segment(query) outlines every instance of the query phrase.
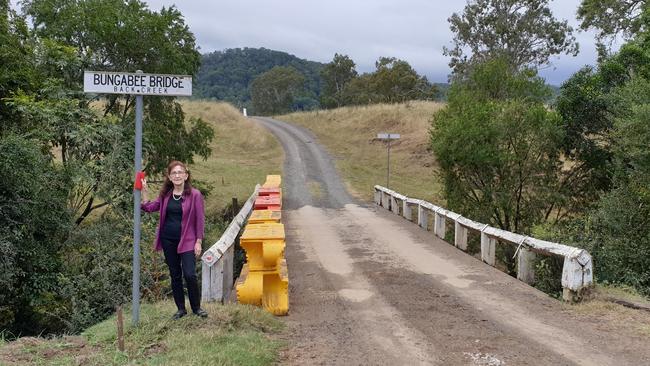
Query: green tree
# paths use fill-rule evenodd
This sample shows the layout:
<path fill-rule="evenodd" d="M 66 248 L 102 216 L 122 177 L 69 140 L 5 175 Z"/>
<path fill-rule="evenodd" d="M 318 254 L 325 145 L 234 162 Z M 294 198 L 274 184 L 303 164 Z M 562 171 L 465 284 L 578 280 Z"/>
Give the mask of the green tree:
<path fill-rule="evenodd" d="M 426 77 L 419 76 L 415 70 L 405 61 L 394 58 L 380 57 L 376 64 L 376 70 L 371 77 L 371 87 L 374 93 L 380 97 L 379 102 L 395 103 L 399 103 L 411 100 L 434 99 L 436 92 L 435 87 L 429 83 Z"/>
<path fill-rule="evenodd" d="M 69 212 L 66 207 L 67 194 L 71 183 L 62 169 L 57 168 L 52 164 L 50 155 L 40 150 L 39 144 L 32 140 L 13 135 L 0 138 L 0 169 L 3 173 L 3 183 L 0 187 L 0 288 L 0 328 L 15 333 L 37 334 L 43 330 L 48 331 L 58 330 L 62 325 L 60 320 L 48 311 L 48 305 L 53 309 L 57 305 L 49 303 L 54 297 L 58 289 L 58 274 L 62 269 L 62 261 L 59 253 L 67 234 L 70 221 Z"/>
<path fill-rule="evenodd" d="M 452 85 L 447 106 L 434 115 L 431 132 L 431 145 L 440 165 L 440 169 L 444 182 L 447 204 L 451 209 L 475 219 L 513 232 L 526 233 L 537 223 L 544 221 L 547 209 L 558 199 L 555 188 L 561 165 L 559 157 L 559 146 L 562 136 L 559 116 L 545 107 L 543 96 L 548 96 L 550 92 L 542 80 L 531 69 L 512 73 L 507 60 L 497 59 L 476 67 L 466 82 L 457 82 Z M 506 98 L 495 98 L 490 95 L 494 93 L 493 79 L 503 80 L 502 85 L 520 91 L 506 90 L 496 94 L 510 96 Z M 507 248 L 500 258 L 514 271 L 511 248 Z"/>
<path fill-rule="evenodd" d="M 129 183 L 133 178 L 126 158 L 132 149 L 126 143 L 132 142 L 135 98 L 129 95 L 110 95 L 105 98 L 101 114 L 96 116 L 90 105 L 100 97 L 90 98 L 82 93 L 81 83 L 84 70 L 132 71 L 139 70 L 152 73 L 195 74 L 198 69 L 200 58 L 193 35 L 189 30 L 180 12 L 174 7 L 164 8 L 159 12 L 150 11 L 145 4 L 137 0 L 124 1 L 120 0 L 33 0 L 25 3 L 26 12 L 32 17 L 37 36 L 43 40 L 40 47 L 38 67 L 49 86 L 38 95 L 15 99 L 15 107 L 24 111 L 22 118 L 33 124 L 54 125 L 51 134 L 52 146 L 60 148 L 61 160 L 79 173 L 72 199 L 73 207 L 79 210 L 77 218 L 78 224 L 95 209 L 108 205 L 128 207 Z M 145 169 L 149 175 L 161 174 L 171 158 L 192 163 L 195 155 L 205 158 L 209 155 L 208 143 L 213 137 L 212 129 L 200 119 L 193 119 L 186 123 L 182 108 L 175 98 L 145 98 L 144 145 Z M 59 100 L 63 95 L 67 100 Z"/>
<path fill-rule="evenodd" d="M 321 72 L 321 76 L 323 84 L 321 95 L 321 103 L 324 108 L 333 108 L 342 106 L 346 103 L 344 92 L 346 87 L 351 80 L 355 78 L 358 74 L 356 70 L 354 61 L 347 56 L 336 53 L 332 61 L 324 66 Z"/>
<path fill-rule="evenodd" d="M 650 295 L 650 151 L 647 147 L 647 142 L 650 137 L 650 126 L 647 122 L 650 117 L 650 82 L 645 78 L 634 78 L 624 85 L 610 91 L 607 96 L 615 107 L 611 109 L 613 117 L 613 124 L 609 146 L 612 156 L 612 188 L 603 193 L 592 209 L 577 218 L 568 225 L 556 228 L 552 239 L 577 245 L 589 250 L 598 266 L 594 267 L 597 281 L 632 286 L 645 295 Z"/>
<path fill-rule="evenodd" d="M 582 0 L 577 12 L 577 16 L 581 23 L 580 27 L 584 30 L 594 28 L 598 30 L 597 39 L 601 42 L 607 38 L 622 34 L 627 37 L 631 37 L 641 31 L 646 30 L 647 18 L 648 4 L 645 0 Z"/>
<path fill-rule="evenodd" d="M 572 213 L 579 214 L 599 199 L 602 193 L 612 188 L 612 166 L 615 124 L 615 118 L 631 106 L 618 98 L 613 98 L 614 92 L 636 78 L 650 78 L 650 58 L 640 45 L 632 43 L 622 46 L 618 53 L 603 59 L 595 70 L 591 67 L 586 67 L 579 71 L 563 84 L 555 103 L 555 108 L 562 118 L 564 133 L 562 145 L 563 155 L 568 164 L 563 171 L 558 189 L 566 192 L 564 196 L 569 200 L 564 205 L 571 207 Z"/>
<path fill-rule="evenodd" d="M 416 71 L 405 61 L 394 58 L 380 57 L 375 64 L 376 70 L 372 73 L 368 73 L 352 78 L 346 85 L 341 94 L 342 101 L 347 105 L 363 105 L 377 103 L 399 103 L 411 100 L 433 100 L 437 94 L 437 88 L 433 85 L 423 76 L 418 75 Z"/>
<path fill-rule="evenodd" d="M 548 65 L 551 56 L 562 53 L 577 55 L 578 46 L 573 35 L 573 30 L 566 21 L 557 21 L 548 6 L 549 0 L 473 0 L 468 2 L 461 15 L 455 13 L 448 19 L 451 29 L 454 34 L 453 48 L 444 48 L 444 54 L 452 57 L 450 64 L 455 75 L 463 75 L 469 66 L 497 57 L 505 57 L 513 68 L 518 69 L 522 67 L 535 67 Z M 469 49 L 469 55 L 465 52 Z"/>
<path fill-rule="evenodd" d="M 380 102 L 380 98 L 373 89 L 372 74 L 370 73 L 365 73 L 350 80 L 343 92 L 343 99 L 346 105 L 366 105 Z"/>
<path fill-rule="evenodd" d="M 633 38 L 621 47 L 618 53 L 602 56 L 597 66 L 582 69 L 562 86 L 556 108 L 562 117 L 565 133 L 562 143 L 563 156 L 567 163 L 564 172 L 580 178 L 566 185 L 588 188 L 583 192 L 591 193 L 589 205 L 584 205 L 582 211 L 576 211 L 569 222 L 552 228 L 552 240 L 574 244 L 590 251 L 596 263 L 595 274 L 597 280 L 633 286 L 645 295 L 650 294 L 650 232 L 648 223 L 650 202 L 650 157 L 647 145 L 650 134 L 648 119 L 650 115 L 650 46 L 643 25 L 636 26 L 629 24 L 621 29 Z M 613 25 L 600 35 L 613 35 L 619 25 Z M 602 5 L 604 10 L 614 5 L 606 0 Z M 604 15 L 615 17 L 615 11 L 603 10 L 609 13 Z M 638 3 L 639 11 L 643 11 L 645 4 Z M 584 1 L 594 9 L 598 4 Z M 617 6 L 625 4 L 632 6 L 632 2 L 621 2 Z M 572 199 L 580 199 L 580 195 L 574 195 Z"/>
<path fill-rule="evenodd" d="M 296 96 L 303 92 L 305 79 L 295 68 L 277 66 L 257 77 L 251 84 L 251 91 L 252 103 L 255 113 L 264 115 L 285 113 L 291 111 L 292 105 Z"/>
<path fill-rule="evenodd" d="M 0 136 L 8 133 L 16 128 L 18 124 L 14 111 L 7 106 L 6 99 L 18 91 L 31 92 L 38 88 L 33 62 L 33 43 L 25 20 L 9 8 L 8 0 L 0 0 L 0 121 Z"/>

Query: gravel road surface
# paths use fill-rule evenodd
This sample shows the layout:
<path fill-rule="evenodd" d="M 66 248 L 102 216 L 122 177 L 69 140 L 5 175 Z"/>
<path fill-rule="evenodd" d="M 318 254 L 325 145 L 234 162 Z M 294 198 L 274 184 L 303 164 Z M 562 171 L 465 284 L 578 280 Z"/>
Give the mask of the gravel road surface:
<path fill-rule="evenodd" d="M 288 346 L 282 355 L 281 364 L 297 365 L 650 365 L 650 346 L 647 339 L 590 316 L 577 314 L 570 307 L 460 251 L 414 224 L 369 203 L 360 202 L 349 195 L 335 169 L 331 157 L 308 130 L 280 121 L 259 117 L 254 119 L 270 130 L 282 144 L 286 155 L 283 176 L 283 217 L 287 244 L 286 253 L 290 282 L 290 313 L 285 319 L 288 325 L 285 336 Z"/>

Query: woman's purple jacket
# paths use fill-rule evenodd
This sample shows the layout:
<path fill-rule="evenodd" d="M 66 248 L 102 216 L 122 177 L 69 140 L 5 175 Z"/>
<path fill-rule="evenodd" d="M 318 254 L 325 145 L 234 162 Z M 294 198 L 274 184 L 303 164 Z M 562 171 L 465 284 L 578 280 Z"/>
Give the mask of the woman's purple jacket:
<path fill-rule="evenodd" d="M 204 203 L 202 194 L 196 189 L 192 187 L 190 195 L 183 193 L 182 210 L 181 233 L 180 242 L 178 246 L 177 253 L 181 253 L 193 251 L 197 239 L 203 239 L 204 235 L 205 216 L 204 211 Z M 156 200 L 152 201 L 148 201 L 141 204 L 142 210 L 146 212 L 153 212 L 160 211 L 159 225 L 156 231 L 155 246 L 155 250 L 162 250 L 160 235 L 161 228 L 164 227 L 167 205 L 172 194 L 171 189 L 165 197 L 158 196 Z"/>

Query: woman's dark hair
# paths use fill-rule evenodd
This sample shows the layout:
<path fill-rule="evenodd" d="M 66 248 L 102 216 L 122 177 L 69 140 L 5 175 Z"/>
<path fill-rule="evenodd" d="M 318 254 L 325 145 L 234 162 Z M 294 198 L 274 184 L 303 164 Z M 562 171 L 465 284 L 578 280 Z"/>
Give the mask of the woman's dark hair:
<path fill-rule="evenodd" d="M 166 171 L 165 180 L 163 184 L 160 192 L 160 196 L 163 197 L 167 195 L 174 187 L 173 182 L 169 178 L 170 173 L 175 167 L 179 166 L 183 168 L 187 174 L 187 178 L 184 184 L 183 195 L 190 195 L 192 187 L 191 182 L 191 175 L 185 164 L 179 161 L 174 160 L 169 163 Z"/>

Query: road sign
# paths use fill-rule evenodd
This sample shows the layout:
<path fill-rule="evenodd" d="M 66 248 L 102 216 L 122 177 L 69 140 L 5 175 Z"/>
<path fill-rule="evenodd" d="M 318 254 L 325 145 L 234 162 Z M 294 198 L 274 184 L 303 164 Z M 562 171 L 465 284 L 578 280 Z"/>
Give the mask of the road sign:
<path fill-rule="evenodd" d="M 380 139 L 388 140 L 393 139 L 398 139 L 401 137 L 400 134 L 383 133 L 379 133 L 378 135 L 377 133 L 377 138 Z"/>
<path fill-rule="evenodd" d="M 387 152 L 387 179 L 386 188 L 389 188 L 390 166 L 390 156 L 391 140 L 401 139 L 400 138 L 400 134 L 390 133 L 377 133 L 377 138 L 382 140 L 386 140 L 388 141 Z"/>
<path fill-rule="evenodd" d="M 192 77 L 187 75 L 149 74 L 141 73 L 108 72 L 98 71 L 84 71 L 84 92 L 101 94 L 105 93 L 110 94 L 151 95 L 162 96 L 192 96 Z"/>

